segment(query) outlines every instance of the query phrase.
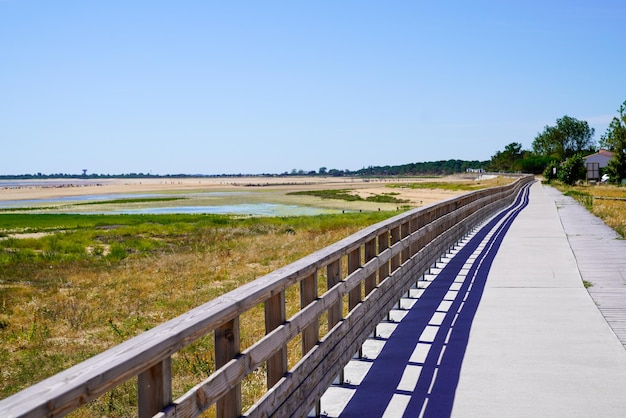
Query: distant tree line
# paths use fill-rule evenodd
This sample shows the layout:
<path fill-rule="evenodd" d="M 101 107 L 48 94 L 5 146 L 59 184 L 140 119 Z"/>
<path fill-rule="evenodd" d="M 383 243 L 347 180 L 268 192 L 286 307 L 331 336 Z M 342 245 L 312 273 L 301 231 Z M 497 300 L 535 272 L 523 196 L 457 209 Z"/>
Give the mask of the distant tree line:
<path fill-rule="evenodd" d="M 299 169 L 294 169 L 289 172 L 284 172 L 280 174 L 221 174 L 217 175 L 195 174 L 172 174 L 162 175 L 139 173 L 117 174 L 69 174 L 65 173 L 49 174 L 42 173 L 14 175 L 0 175 L 0 179 L 11 180 L 52 179 L 98 179 L 121 178 L 200 178 L 264 176 L 280 177 L 293 176 L 328 176 L 332 177 L 351 176 L 409 176 L 444 175 L 464 172 L 468 169 L 486 169 L 490 161 L 441 160 L 441 161 L 409 163 L 401 165 L 371 166 L 357 170 L 320 168 L 319 171 L 311 170 L 307 171 Z"/>
<path fill-rule="evenodd" d="M 136 179 L 159 178 L 170 179 L 193 178 L 208 178 L 231 177 L 267 176 L 278 176 L 275 174 L 220 174 L 216 175 L 198 174 L 166 174 L 162 175 L 154 174 L 146 174 L 140 173 L 107 174 L 74 174 L 62 173 L 46 174 L 42 173 L 13 175 L 0 175 L 0 179 L 5 180 L 21 180 L 44 179 L 116 179 L 123 178 Z"/>
<path fill-rule="evenodd" d="M 328 169 L 327 167 L 322 167 L 317 171 L 307 171 L 294 169 L 289 172 L 282 173 L 281 176 L 287 176 L 294 175 L 301 176 L 305 175 L 337 177 L 346 176 L 378 177 L 391 176 L 414 176 L 437 175 L 444 175 L 465 172 L 469 169 L 485 169 L 489 166 L 489 161 L 443 160 L 439 161 L 410 163 L 399 165 L 372 166 L 355 170 Z"/>
<path fill-rule="evenodd" d="M 78 174 L 60 173 L 46 174 L 41 172 L 33 174 L 7 175 L 0 175 L 0 179 L 11 180 L 49 179 L 98 179 L 121 178 L 174 178 L 197 177 L 205 177 L 205 175 L 177 174 L 173 175 L 159 175 L 139 173 L 117 174 Z"/>
<path fill-rule="evenodd" d="M 451 160 L 446 160 L 427 162 L 412 163 L 394 166 L 372 166 L 355 171 L 354 174 L 361 176 L 383 176 L 387 175 L 396 176 L 412 176 L 435 175 L 444 175 L 465 172 L 469 169 L 485 169 L 489 166 L 489 161 L 470 161 L 453 159 Z"/>
<path fill-rule="evenodd" d="M 586 170 L 583 157 L 595 152 L 600 148 L 613 152 L 613 158 L 604 172 L 610 176 L 610 181 L 619 184 L 626 178 L 626 100 L 618 110 L 619 116 L 614 117 L 605 133 L 597 145 L 594 139 L 595 131 L 586 122 L 566 115 L 556 120 L 555 126 L 546 126 L 533 140 L 531 150 L 524 150 L 519 142 L 513 142 L 505 146 L 503 151 L 498 151 L 487 161 L 469 161 L 456 159 L 426 162 L 418 162 L 399 165 L 371 166 L 357 170 L 351 170 L 322 167 L 317 171 L 296 169 L 278 174 L 265 173 L 261 174 L 222 174 L 216 175 L 194 174 L 171 174 L 161 175 L 140 173 L 118 174 L 67 174 L 63 173 L 45 174 L 0 175 L 0 179 L 9 180 L 76 178 L 91 179 L 124 178 L 174 178 L 268 176 L 278 177 L 295 176 L 329 176 L 333 177 L 350 176 L 375 177 L 392 176 L 414 176 L 445 175 L 464 172 L 471 170 L 482 170 L 498 172 L 520 172 L 538 174 L 543 173 L 547 180 L 556 177 L 569 184 L 585 178 Z"/>

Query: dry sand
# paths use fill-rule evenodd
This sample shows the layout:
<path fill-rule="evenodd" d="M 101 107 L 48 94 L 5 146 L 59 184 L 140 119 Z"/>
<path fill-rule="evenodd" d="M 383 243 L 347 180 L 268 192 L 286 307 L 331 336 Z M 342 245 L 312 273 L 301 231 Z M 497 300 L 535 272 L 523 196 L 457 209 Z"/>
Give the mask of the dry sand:
<path fill-rule="evenodd" d="M 446 199 L 463 193 L 441 190 L 398 188 L 391 189 L 386 187 L 389 183 L 434 181 L 422 178 L 371 180 L 366 181 L 360 178 L 306 177 L 220 177 L 218 178 L 147 179 L 119 179 L 85 180 L 75 179 L 64 182 L 60 180 L 38 181 L 19 187 L 10 187 L 0 188 L 0 201 L 11 201 L 45 199 L 52 200 L 60 197 L 111 194 L 208 192 L 215 191 L 235 191 L 258 192 L 263 195 L 273 195 L 269 200 L 285 202 L 296 198 L 285 194 L 291 191 L 302 190 L 337 189 L 351 189 L 363 197 L 386 193 L 398 193 L 397 198 L 410 200 L 410 206 L 422 206 Z M 328 207 L 373 210 L 380 208 L 387 210 L 393 208 L 397 204 L 382 204 L 367 202 L 359 203 L 325 200 L 321 206 Z M 322 204 L 321 199 L 303 196 L 298 203 L 315 206 L 315 200 Z M 445 181 L 456 181 L 460 178 L 446 178 Z"/>

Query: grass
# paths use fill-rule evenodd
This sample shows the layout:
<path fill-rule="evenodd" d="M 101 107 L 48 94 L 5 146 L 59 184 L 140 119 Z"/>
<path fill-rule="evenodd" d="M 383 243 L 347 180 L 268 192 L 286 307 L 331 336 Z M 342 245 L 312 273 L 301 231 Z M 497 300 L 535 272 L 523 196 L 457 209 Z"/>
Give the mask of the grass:
<path fill-rule="evenodd" d="M 577 190 L 566 190 L 563 195 L 572 197 L 576 200 L 588 210 L 591 211 L 593 210 L 593 204 L 594 198 L 591 194 Z"/>
<path fill-rule="evenodd" d="M 78 203 L 74 204 L 74 206 L 91 205 L 114 204 L 124 204 L 141 203 L 164 202 L 182 200 L 187 199 L 183 197 L 162 197 L 160 198 L 140 198 L 118 199 L 109 200 Z"/>
<path fill-rule="evenodd" d="M 63 207 L 87 206 L 99 205 L 122 204 L 147 203 L 174 201 L 188 199 L 184 197 L 160 197 L 158 198 L 138 198 L 118 199 L 99 201 L 84 202 L 67 204 L 63 205 Z M 48 210 L 58 210 L 61 206 L 36 206 L 32 207 L 20 207 L 2 208 L 1 211 L 9 213 L 14 212 L 26 212 Z"/>
<path fill-rule="evenodd" d="M 435 189 L 453 191 L 472 191 L 492 187 L 500 186 L 508 184 L 516 179 L 512 177 L 497 177 L 492 179 L 475 181 L 443 182 L 428 182 L 406 183 L 400 183 L 390 184 L 385 187 L 391 188 L 429 189 Z"/>
<path fill-rule="evenodd" d="M 622 238 L 626 238 L 626 188 L 610 185 L 586 185 L 568 186 L 558 182 L 550 183 L 565 195 L 570 196 L 576 200 L 588 210 L 601 219 L 609 226 L 615 230 Z"/>
<path fill-rule="evenodd" d="M 406 199 L 400 199 L 396 197 L 399 193 L 386 193 L 367 196 L 365 199 L 358 195 L 351 192 L 351 190 L 345 189 L 340 189 L 338 190 L 323 190 L 301 191 L 286 193 L 289 195 L 306 195 L 318 197 L 325 199 L 335 199 L 349 201 L 368 201 L 380 203 L 409 203 L 410 201 Z"/>
<path fill-rule="evenodd" d="M 0 240 L 0 338 L 2 342 L 0 385 L 1 399 L 210 300 L 370 225 L 398 213 L 385 211 L 301 217 L 269 218 L 239 218 L 217 215 L 94 215 L 0 214 L 0 228 L 5 234 L 46 232 L 50 234 L 37 238 L 7 238 Z M 173 361 L 175 397 L 180 395 L 215 370 L 211 334 L 174 356 Z M 135 414 L 136 389 L 132 382 L 121 386 L 76 412 L 74 416 L 125 416 Z M 263 335 L 263 307 L 259 306 L 242 317 L 242 348 L 249 346 L 258 335 Z M 261 369 L 249 377 L 244 387 L 245 405 L 250 406 L 264 391 L 265 372 Z M 299 296 L 288 294 L 288 312 L 295 312 Z M 294 342 L 292 351 L 299 351 Z"/>

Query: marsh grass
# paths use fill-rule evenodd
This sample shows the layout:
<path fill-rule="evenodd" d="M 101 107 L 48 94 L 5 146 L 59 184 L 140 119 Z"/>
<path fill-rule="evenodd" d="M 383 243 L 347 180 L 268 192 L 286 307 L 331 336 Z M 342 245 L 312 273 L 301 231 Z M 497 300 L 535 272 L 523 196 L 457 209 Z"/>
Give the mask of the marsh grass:
<path fill-rule="evenodd" d="M 2 341 L 0 385 L 0 397 L 5 397 L 240 286 L 398 212 L 372 212 L 283 218 L 239 218 L 215 215 L 90 215 L 0 214 L 0 228 L 5 234 L 46 232 L 50 234 L 37 238 L 7 238 L 0 240 L 0 337 Z M 209 335 L 173 357 L 175 396 L 179 396 L 215 370 L 213 354 L 213 336 Z M 73 416 L 125 416 L 135 414 L 136 386 L 130 381 L 77 411 Z M 242 350 L 264 333 L 263 306 L 259 305 L 242 316 Z M 265 392 L 265 371 L 263 367 L 246 378 L 244 406 L 249 406 Z M 298 310 L 299 291 L 295 286 L 287 295 L 287 313 L 290 317 Z M 300 341 L 294 340 L 289 346 L 289 365 L 295 364 L 301 354 Z M 325 277 L 322 273 L 318 281 L 320 294 L 326 291 Z M 322 336 L 326 333 L 326 319 L 322 317 L 320 328 Z"/>
<path fill-rule="evenodd" d="M 324 199 L 335 199 L 349 201 L 367 201 L 379 203 L 409 203 L 411 200 L 397 198 L 398 193 L 389 192 L 389 193 L 375 194 L 364 198 L 348 189 L 330 189 L 328 190 L 322 190 L 300 191 L 287 193 L 287 195 L 305 195 L 318 197 Z"/>
<path fill-rule="evenodd" d="M 73 204 L 73 206 L 98 205 L 107 204 L 124 204 L 141 203 L 164 202 L 174 201 L 181 200 L 185 200 L 185 197 L 162 197 L 158 198 L 138 198 L 118 199 L 99 201 L 86 202 Z"/>
<path fill-rule="evenodd" d="M 472 191 L 486 188 L 506 185 L 511 183 L 517 179 L 513 177 L 504 177 L 500 176 L 492 179 L 474 181 L 468 180 L 463 181 L 447 182 L 442 181 L 434 182 L 399 183 L 389 184 L 385 187 L 394 188 L 425 189 L 435 190 L 434 189 L 453 191 Z"/>

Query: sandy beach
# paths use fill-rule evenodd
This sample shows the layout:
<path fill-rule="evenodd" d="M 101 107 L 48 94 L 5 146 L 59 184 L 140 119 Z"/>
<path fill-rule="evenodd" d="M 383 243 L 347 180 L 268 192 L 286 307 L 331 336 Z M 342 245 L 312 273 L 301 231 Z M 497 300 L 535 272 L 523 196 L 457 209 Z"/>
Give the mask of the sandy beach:
<path fill-rule="evenodd" d="M 413 207 L 423 206 L 458 195 L 464 192 L 431 189 L 389 188 L 389 184 L 435 181 L 461 181 L 460 177 L 447 177 L 443 179 L 410 178 L 370 179 L 343 177 L 217 177 L 213 178 L 199 177 L 201 178 L 103 179 L 64 179 L 20 181 L 18 185 L 0 181 L 0 202 L 12 202 L 12 206 L 19 205 L 19 201 L 24 201 L 24 206 L 33 206 L 33 201 L 40 200 L 49 206 L 57 199 L 80 196 L 86 197 L 92 195 L 172 194 L 223 192 L 245 192 L 250 200 L 257 202 L 262 201 L 339 209 L 362 210 L 396 210 L 397 204 L 385 204 L 361 201 L 353 202 L 317 198 L 310 196 L 291 196 L 289 192 L 304 190 L 349 189 L 365 199 L 369 196 L 393 193 L 396 198 L 409 200 L 409 205 Z M 228 202 L 214 202 L 220 204 L 228 204 Z"/>

